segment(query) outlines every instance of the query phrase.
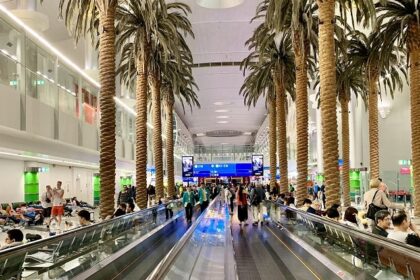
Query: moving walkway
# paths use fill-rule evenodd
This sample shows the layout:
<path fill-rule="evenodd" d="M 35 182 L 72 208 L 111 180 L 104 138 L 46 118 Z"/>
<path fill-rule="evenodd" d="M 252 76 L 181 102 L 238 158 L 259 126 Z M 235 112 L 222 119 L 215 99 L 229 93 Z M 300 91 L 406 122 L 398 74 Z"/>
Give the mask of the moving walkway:
<path fill-rule="evenodd" d="M 10 279 L 13 275 L 24 279 L 151 279 L 283 279 L 420 279 L 420 249 L 346 226 L 309 213 L 271 202 L 264 202 L 266 223 L 258 226 L 239 226 L 235 216 L 230 216 L 227 207 L 216 197 L 202 215 L 196 208 L 194 221 L 191 225 L 184 220 L 182 205 L 177 201 L 173 219 L 166 220 L 164 206 L 158 206 L 97 224 L 0 252 L 0 279 Z"/>

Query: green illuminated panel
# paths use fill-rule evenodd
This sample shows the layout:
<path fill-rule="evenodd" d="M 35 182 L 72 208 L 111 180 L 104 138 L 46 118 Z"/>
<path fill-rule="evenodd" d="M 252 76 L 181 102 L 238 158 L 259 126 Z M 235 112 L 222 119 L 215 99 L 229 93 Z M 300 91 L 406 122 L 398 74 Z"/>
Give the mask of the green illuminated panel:
<path fill-rule="evenodd" d="M 25 172 L 24 175 L 24 198 L 25 202 L 29 202 L 38 201 L 39 199 L 39 177 L 37 172 Z"/>

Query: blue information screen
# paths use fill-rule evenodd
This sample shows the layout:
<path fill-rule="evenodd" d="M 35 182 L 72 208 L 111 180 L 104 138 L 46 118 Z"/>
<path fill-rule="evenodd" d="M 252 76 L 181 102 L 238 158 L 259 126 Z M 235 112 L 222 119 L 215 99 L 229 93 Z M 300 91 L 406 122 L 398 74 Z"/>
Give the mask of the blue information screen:
<path fill-rule="evenodd" d="M 209 177 L 230 176 L 252 176 L 252 167 L 251 163 L 213 163 L 209 164 L 194 164 L 194 177 Z"/>

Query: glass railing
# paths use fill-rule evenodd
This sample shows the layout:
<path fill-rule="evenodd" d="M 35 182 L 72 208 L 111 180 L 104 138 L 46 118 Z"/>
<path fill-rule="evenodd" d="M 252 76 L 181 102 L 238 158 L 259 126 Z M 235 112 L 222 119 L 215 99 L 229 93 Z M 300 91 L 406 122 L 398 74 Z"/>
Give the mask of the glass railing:
<path fill-rule="evenodd" d="M 266 219 L 270 219 L 296 236 L 324 255 L 351 275 L 355 279 L 364 273 L 377 279 L 420 279 L 420 249 L 412 246 L 389 239 L 330 220 L 326 218 L 305 212 L 276 203 L 266 201 L 263 206 L 267 208 L 267 214 Z"/>
<path fill-rule="evenodd" d="M 129 244 L 141 238 L 155 229 L 164 224 L 168 221 L 165 205 L 160 205 L 88 226 L 70 230 L 62 234 L 0 251 L 0 279 L 9 279 L 15 277 L 18 279 L 44 279 L 71 278 L 79 274 L 111 256 Z M 174 219 L 183 213 L 182 203 L 178 200 L 171 202 Z"/>
<path fill-rule="evenodd" d="M 155 269 L 148 279 L 202 279 L 236 279 L 236 266 L 234 256 L 230 226 L 230 218 L 228 210 L 221 201 L 220 196 L 213 200 L 205 211 L 194 223 L 181 239 Z"/>

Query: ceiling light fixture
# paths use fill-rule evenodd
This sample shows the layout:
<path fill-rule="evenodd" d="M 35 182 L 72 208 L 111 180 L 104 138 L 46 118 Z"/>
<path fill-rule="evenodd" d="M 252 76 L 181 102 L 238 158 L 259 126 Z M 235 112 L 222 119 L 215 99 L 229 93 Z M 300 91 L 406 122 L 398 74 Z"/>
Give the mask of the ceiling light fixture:
<path fill-rule="evenodd" d="M 227 121 L 218 121 L 217 123 L 221 124 L 225 124 L 229 122 Z"/>
<path fill-rule="evenodd" d="M 205 136 L 205 133 L 197 133 L 196 135 L 197 137 L 201 137 Z"/>
<path fill-rule="evenodd" d="M 215 118 L 222 119 L 228 119 L 229 117 L 230 116 L 221 115 L 223 116 L 218 116 Z"/>
<path fill-rule="evenodd" d="M 218 109 L 220 110 L 215 110 L 216 113 L 223 113 L 230 112 L 228 110 L 224 109 Z"/>
<path fill-rule="evenodd" d="M 219 101 L 217 102 L 212 103 L 217 106 L 227 105 L 225 104 L 227 103 Z"/>
<path fill-rule="evenodd" d="M 244 132 L 243 135 L 252 135 L 252 132 Z"/>
<path fill-rule="evenodd" d="M 10 18 L 24 29 L 34 37 L 42 44 L 49 49 L 62 60 L 77 71 L 78 72 L 86 79 L 94 85 L 99 88 L 100 88 L 100 84 L 96 81 L 90 77 L 79 67 L 67 57 L 49 43 L 45 38 L 40 35 L 27 25 L 20 19 L 17 17 L 6 8 L 2 5 L 0 5 L 0 10 L 3 12 Z"/>

